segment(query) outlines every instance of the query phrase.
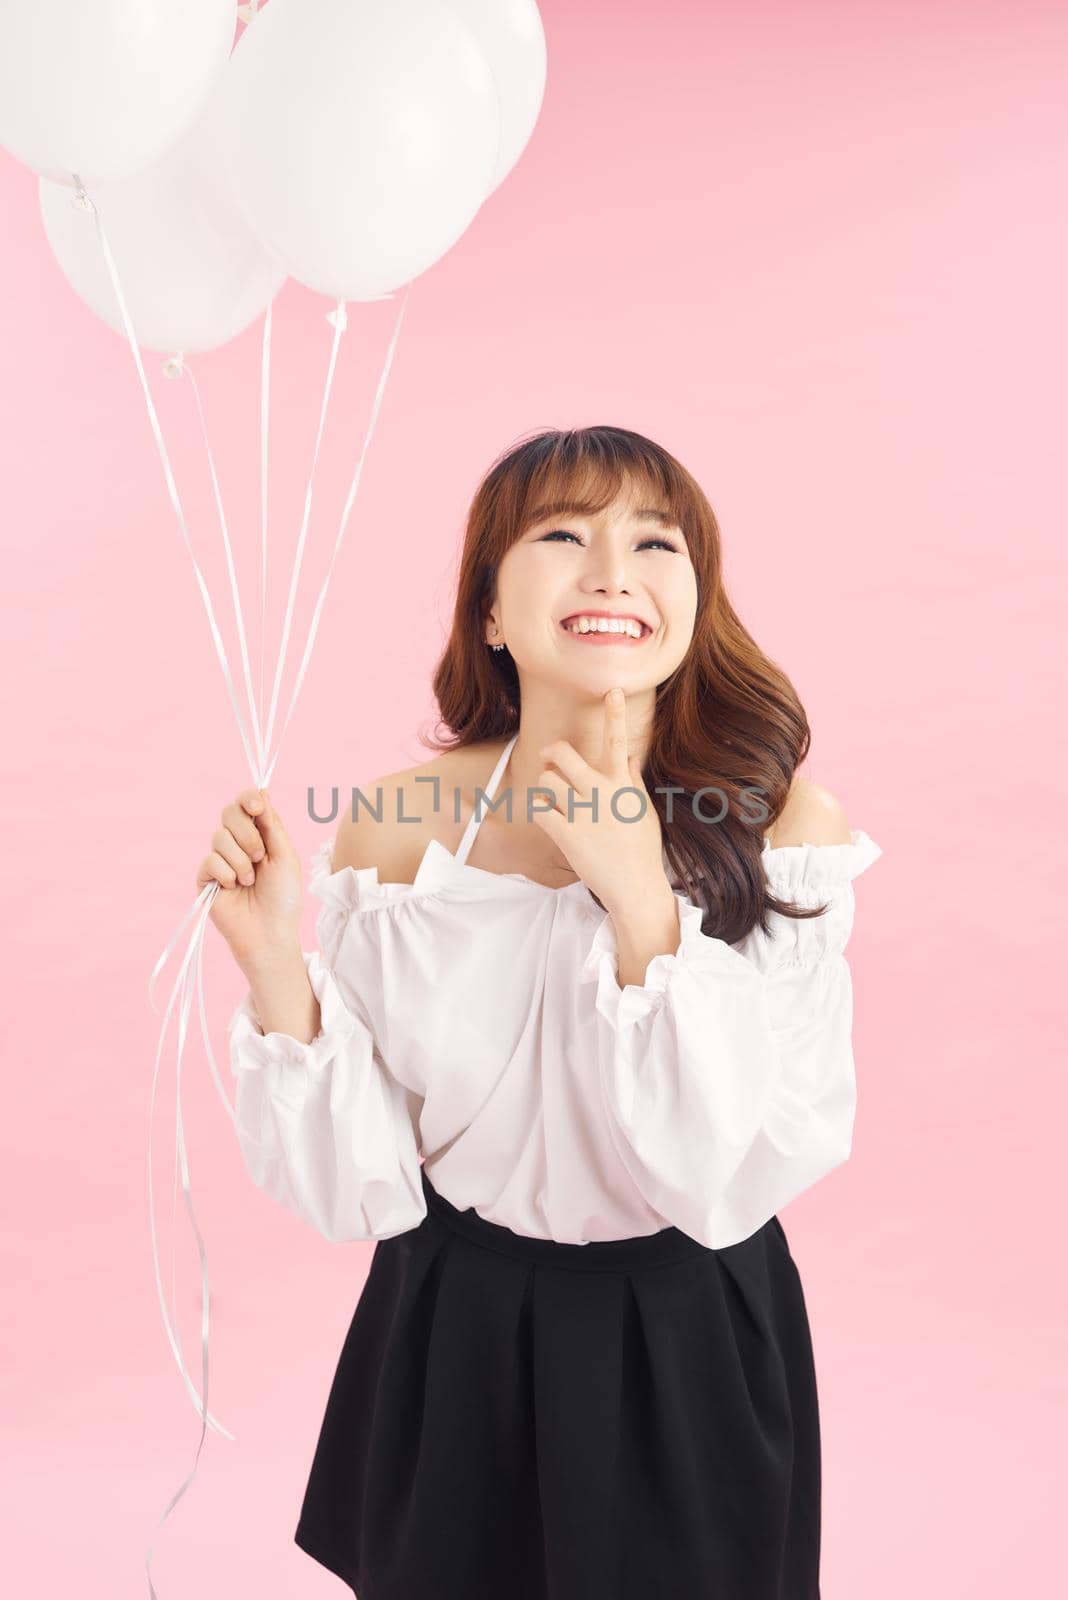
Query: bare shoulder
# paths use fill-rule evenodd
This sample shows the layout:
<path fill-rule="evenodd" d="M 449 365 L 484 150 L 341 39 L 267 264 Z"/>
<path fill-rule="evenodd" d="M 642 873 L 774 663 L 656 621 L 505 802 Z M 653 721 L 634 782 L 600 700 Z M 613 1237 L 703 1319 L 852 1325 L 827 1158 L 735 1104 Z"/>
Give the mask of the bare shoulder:
<path fill-rule="evenodd" d="M 807 843 L 819 845 L 851 842 L 851 833 L 844 806 L 830 791 L 810 780 L 795 775 L 786 804 L 770 832 L 772 848 Z"/>
<path fill-rule="evenodd" d="M 380 882 L 412 884 L 430 839 L 436 839 L 451 851 L 456 849 L 474 805 L 475 786 L 485 784 L 506 740 L 482 742 L 442 752 L 423 762 L 357 785 L 363 800 L 354 806 L 345 792 L 333 852 L 333 869 L 377 867 Z"/>

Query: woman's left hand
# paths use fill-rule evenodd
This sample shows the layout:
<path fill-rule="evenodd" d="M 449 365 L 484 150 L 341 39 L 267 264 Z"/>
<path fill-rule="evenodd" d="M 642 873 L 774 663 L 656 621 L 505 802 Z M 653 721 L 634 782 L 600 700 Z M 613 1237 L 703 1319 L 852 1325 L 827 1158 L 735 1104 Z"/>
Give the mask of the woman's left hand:
<path fill-rule="evenodd" d="M 670 886 L 662 863 L 662 832 L 658 814 L 643 781 L 638 759 L 628 755 L 625 696 L 618 688 L 606 694 L 602 751 L 597 768 L 585 760 L 567 740 L 553 740 L 538 752 L 550 765 L 539 775 L 538 786 L 556 795 L 556 809 L 534 812 L 531 818 L 555 843 L 575 871 L 609 912 L 617 913 L 641 904 Z M 568 816 L 568 793 L 560 784 L 560 774 L 575 792 L 573 816 Z M 596 794 L 596 821 L 590 804 Z M 617 795 L 618 816 L 611 804 Z"/>

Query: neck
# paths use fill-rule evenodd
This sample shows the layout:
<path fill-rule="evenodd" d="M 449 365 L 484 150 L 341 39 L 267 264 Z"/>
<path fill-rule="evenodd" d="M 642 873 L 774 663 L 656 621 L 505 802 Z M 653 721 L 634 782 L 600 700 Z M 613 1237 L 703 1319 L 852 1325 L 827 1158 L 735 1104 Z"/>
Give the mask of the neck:
<path fill-rule="evenodd" d="M 518 735 L 501 780 L 501 787 L 512 787 L 513 816 L 518 820 L 527 818 L 527 793 L 533 790 L 550 762 L 538 752 L 544 747 L 560 739 L 570 743 L 581 757 L 596 768 L 602 767 L 606 710 L 600 698 L 577 702 L 572 694 L 565 697 L 521 690 L 521 715 Z M 655 694 L 652 690 L 626 697 L 627 753 L 643 762 L 648 748 Z"/>

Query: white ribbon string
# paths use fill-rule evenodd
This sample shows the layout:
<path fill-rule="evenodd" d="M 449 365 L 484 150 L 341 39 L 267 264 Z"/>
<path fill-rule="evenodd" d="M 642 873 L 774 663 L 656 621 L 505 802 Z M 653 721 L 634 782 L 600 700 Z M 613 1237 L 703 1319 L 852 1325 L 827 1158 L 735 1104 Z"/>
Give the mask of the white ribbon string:
<path fill-rule="evenodd" d="M 202 1422 L 192 1470 L 165 1506 L 145 1558 L 150 1600 L 158 1600 L 151 1578 L 151 1558 L 159 1530 L 196 1475 L 208 1426 L 232 1441 L 234 1437 L 208 1409 L 210 1334 L 210 1284 L 206 1251 L 193 1208 L 181 1103 L 181 1072 L 192 1000 L 191 966 L 194 970 L 202 1035 L 216 1089 L 232 1121 L 236 1115 L 225 1091 L 212 1047 L 203 990 L 202 959 L 204 934 L 218 882 L 203 886 L 155 964 L 149 982 L 149 999 L 155 1010 L 154 985 L 191 919 L 195 919 L 164 1013 L 154 1062 L 150 1097 L 148 1181 L 150 1229 L 154 1274 L 165 1332 L 181 1376 Z M 268 435 L 271 307 L 266 312 L 261 369 L 261 656 L 259 705 L 252 691 L 247 642 L 237 580 L 219 483 L 195 378 L 180 354 L 164 366 L 169 376 L 190 375 L 211 472 L 231 586 L 253 734 L 250 738 L 207 585 L 193 550 L 181 501 L 114 259 L 98 210 L 77 174 L 72 174 L 77 204 L 91 213 L 142 389 L 169 496 L 197 583 L 255 787 L 268 786 L 306 671 L 324 602 L 375 426 L 398 337 L 407 291 L 398 316 L 374 400 L 370 419 L 325 578 L 319 594 L 301 664 L 274 756 L 263 770 L 270 740 L 311 506 L 312 492 L 340 340 L 348 322 L 343 301 L 329 317 L 335 331 L 286 614 L 286 629 L 266 737 L 261 726 L 266 629 Z M 152 1130 L 160 1062 L 169 1021 L 176 1008 L 178 1017 L 176 1061 L 176 1156 L 188 1217 L 196 1239 L 201 1271 L 201 1394 L 186 1369 L 179 1337 L 172 1254 L 172 1318 L 168 1316 L 157 1246 L 152 1168 Z"/>
<path fill-rule="evenodd" d="M 204 901 L 212 898 L 217 885 L 213 883 L 204 886 L 182 920 L 165 949 L 157 960 L 149 981 L 149 999 L 153 1009 L 157 1010 L 152 991 L 157 977 L 169 958 L 180 937 L 183 928 Z"/>
<path fill-rule="evenodd" d="M 268 562 L 268 477 L 270 368 L 273 314 L 273 301 L 268 306 L 264 320 L 261 359 L 261 402 L 260 406 L 261 512 L 259 672 L 259 704 L 262 710 L 265 703 L 266 637 Z"/>
<path fill-rule="evenodd" d="M 198 1010 L 201 1026 L 201 1034 L 208 1058 L 211 1074 L 221 1101 L 232 1123 L 236 1123 L 236 1111 L 227 1094 L 212 1047 L 204 994 L 201 959 L 198 952 L 197 962 Z"/>
<path fill-rule="evenodd" d="M 332 553 L 313 613 L 306 644 L 275 753 L 269 763 L 264 787 L 269 786 L 289 721 L 295 707 L 311 655 L 323 607 L 343 540 L 349 516 L 355 500 L 366 456 L 375 428 L 397 344 L 410 289 L 408 284 L 404 289 L 394 327 L 379 379 L 359 457 L 341 517 Z"/>
<path fill-rule="evenodd" d="M 190 938 L 182 965 L 176 980 L 176 987 L 171 994 L 171 1005 L 173 1005 L 175 992 L 181 992 L 182 998 L 181 1026 L 177 1040 L 176 1067 L 179 1094 L 181 1094 L 181 1071 L 185 1048 L 185 1022 L 189 1013 L 189 998 L 185 997 L 185 972 L 191 956 L 199 954 L 211 902 L 219 889 L 218 883 L 209 883 L 200 892 L 190 911 L 184 917 L 177 933 L 173 935 L 155 964 L 149 983 L 149 998 L 152 998 L 152 990 L 158 975 L 168 960 L 186 922 L 203 899 L 206 903 L 197 925 Z M 217 487 L 217 476 L 211 446 L 208 445 L 208 457 L 216 493 L 216 502 L 222 533 L 233 592 L 233 609 L 240 639 L 241 655 L 248 665 L 248 643 L 245 632 L 245 621 L 241 607 L 240 597 L 230 544 L 221 493 Z M 321 438 L 328 408 L 329 394 L 333 388 L 334 369 L 336 371 L 337 344 L 345 325 L 344 306 L 339 306 L 341 313 L 334 324 L 334 336 L 325 394 L 320 412 L 320 430 L 313 458 L 312 473 L 318 465 Z M 195 1395 L 192 1379 L 187 1372 L 182 1354 L 181 1339 L 176 1324 L 172 1329 L 166 1310 L 166 1304 L 157 1271 L 157 1284 L 160 1295 L 160 1307 L 169 1341 L 186 1386 Z M 201 1030 L 217 1090 L 222 1097 L 232 1120 L 236 1115 L 224 1092 L 209 1034 L 205 1005 L 201 994 L 200 1007 Z M 256 757 L 251 764 L 253 768 L 253 781 L 255 787 L 267 787 L 267 779 L 262 768 L 262 746 L 259 723 L 253 703 L 251 708 L 256 726 L 256 740 L 257 748 Z M 149 1216 L 152 1233 L 152 1247 L 153 1261 L 158 1261 L 157 1240 L 155 1233 L 155 1209 L 152 1202 L 152 1181 L 149 1181 Z M 189 375 L 193 385 L 193 395 L 197 398 L 198 414 L 200 414 L 201 434 L 208 443 L 208 431 L 196 383 L 191 370 Z M 302 543 L 306 532 L 312 496 L 312 480 L 309 480 L 309 487 L 305 496 L 305 521 L 302 527 Z M 206 1412 L 206 1423 L 229 1438 L 234 1436 Z M 152 1109 L 149 1118 L 149 1174 L 152 1169 Z M 246 669 L 246 686 L 251 702 L 251 676 Z M 289 593 L 289 605 L 293 609 L 294 595 L 293 579 Z M 205 1365 L 207 1351 L 201 1352 L 201 1366 Z M 183 364 L 179 370 L 189 371 Z M 164 1033 L 166 1029 L 166 1018 L 162 1028 Z M 245 754 L 249 754 L 247 745 Z"/>
<path fill-rule="evenodd" d="M 192 388 L 203 441 L 207 456 L 219 520 L 231 592 L 232 602 L 242 664 L 246 695 L 248 700 L 256 749 L 255 770 L 257 774 L 263 771 L 265 749 L 256 697 L 253 691 L 248 645 L 237 577 L 215 462 L 195 374 L 183 358 L 179 374 L 188 376 Z"/>
<path fill-rule="evenodd" d="M 191 995 L 187 979 L 190 964 L 198 955 L 210 905 L 210 896 L 204 902 L 194 932 L 185 952 L 165 1012 L 153 1067 L 149 1111 L 150 1126 L 148 1172 L 150 1232 L 155 1277 L 166 1332 L 180 1372 L 204 1422 L 231 1439 L 235 1437 L 207 1411 L 206 1394 L 202 1403 L 183 1361 L 177 1327 L 173 1327 L 168 1316 L 160 1271 L 155 1218 L 151 1138 L 160 1061 L 170 1018 L 177 1005 L 179 1019 L 176 1088 L 179 1097 L 178 1136 L 182 1165 L 182 1177 L 186 1192 L 186 1203 L 195 1232 L 199 1235 L 193 1215 L 182 1139 L 180 1102 L 181 1064 L 185 1043 Z M 206 1373 L 208 1353 L 206 1345 L 202 1348 L 202 1367 Z M 207 1293 L 207 1264 L 203 1257 L 203 1288 Z M 218 887 L 210 884 L 208 890 Z"/>
<path fill-rule="evenodd" d="M 140 352 L 113 257 L 98 210 L 77 174 L 72 174 L 78 204 L 92 214 L 98 239 L 103 253 L 143 392 L 150 423 L 160 456 L 167 488 L 203 601 L 212 635 L 250 768 L 255 773 L 257 769 L 255 758 L 231 674 L 224 644 L 216 622 L 209 591 L 192 547 L 184 514 L 157 414 L 146 378 Z"/>
<path fill-rule="evenodd" d="M 278 699 L 291 630 L 297 587 L 302 566 L 311 508 L 314 481 L 319 459 L 326 418 L 332 391 L 340 340 L 347 327 L 347 317 L 344 302 L 340 300 L 330 318 L 334 332 L 311 465 L 306 488 L 302 521 L 290 580 L 280 648 L 276 668 L 266 732 L 266 746 L 270 748 L 277 708 Z M 262 786 L 267 787 L 266 779 Z"/>
<path fill-rule="evenodd" d="M 159 1519 L 146 1555 L 146 1574 L 151 1600 L 159 1600 L 151 1578 L 151 1560 L 160 1529 L 173 1508 L 191 1485 L 196 1474 L 208 1424 L 232 1439 L 232 1435 L 208 1411 L 210 1328 L 210 1287 L 206 1250 L 193 1208 L 181 1105 L 181 1057 L 183 1052 L 191 993 L 187 980 L 190 961 L 195 951 L 199 991 L 201 979 L 202 934 L 207 915 L 207 903 L 182 964 L 178 985 L 172 995 L 156 1055 L 150 1101 L 150 1123 L 154 1106 L 159 1063 L 166 1026 L 176 995 L 180 993 L 178 1068 L 176 1080 L 176 1140 L 183 1192 L 190 1223 L 196 1239 L 201 1272 L 201 1354 L 202 1378 L 201 1428 L 192 1469 L 172 1496 Z M 152 1235 L 154 1268 L 169 1338 L 181 1371 L 194 1398 L 196 1391 L 184 1368 L 180 1348 L 166 1318 L 155 1238 L 150 1138 L 148 1172 L 150 1212 L 153 1217 Z"/>

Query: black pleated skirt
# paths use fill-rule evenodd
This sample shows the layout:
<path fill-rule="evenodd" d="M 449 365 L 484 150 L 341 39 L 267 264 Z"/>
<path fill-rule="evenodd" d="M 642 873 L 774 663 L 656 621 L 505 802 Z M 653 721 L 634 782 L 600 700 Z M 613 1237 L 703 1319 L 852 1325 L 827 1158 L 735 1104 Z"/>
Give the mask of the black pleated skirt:
<path fill-rule="evenodd" d="M 714 1251 L 672 1226 L 650 1236 L 577 1245 L 530 1238 L 453 1207 L 423 1173 L 428 1214 L 417 1228 L 377 1243 L 333 1379 L 295 1536 L 298 1546 L 345 1582 L 360 1600 L 819 1600 L 821 1459 L 816 1383 L 808 1320 L 799 1276 L 777 1217 L 740 1244 Z"/>

